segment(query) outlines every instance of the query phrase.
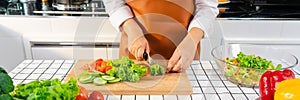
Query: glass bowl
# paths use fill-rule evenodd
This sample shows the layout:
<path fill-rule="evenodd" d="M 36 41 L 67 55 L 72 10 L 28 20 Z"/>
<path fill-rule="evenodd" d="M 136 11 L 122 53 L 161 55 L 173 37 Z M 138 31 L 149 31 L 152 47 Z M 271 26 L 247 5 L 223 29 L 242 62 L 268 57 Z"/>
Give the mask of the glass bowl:
<path fill-rule="evenodd" d="M 260 45 L 255 45 L 235 44 L 230 44 L 232 45 L 228 45 L 224 46 L 224 45 L 213 48 L 211 52 L 212 55 L 214 60 L 217 64 L 222 73 L 227 79 L 228 80 L 235 84 L 245 87 L 258 87 L 259 85 L 259 81 L 262 74 L 267 70 L 263 69 L 249 68 L 241 66 L 237 66 L 226 62 L 225 59 L 227 58 L 231 59 L 235 57 L 236 58 L 238 53 L 242 52 L 243 53 L 247 55 L 255 54 L 253 55 L 258 56 L 259 56 L 268 60 L 271 60 L 273 64 L 275 67 L 279 64 L 283 65 L 282 66 L 281 69 L 291 68 L 295 67 L 298 63 L 298 59 L 293 55 L 289 53 L 285 50 L 279 48 L 275 48 L 270 46 Z"/>

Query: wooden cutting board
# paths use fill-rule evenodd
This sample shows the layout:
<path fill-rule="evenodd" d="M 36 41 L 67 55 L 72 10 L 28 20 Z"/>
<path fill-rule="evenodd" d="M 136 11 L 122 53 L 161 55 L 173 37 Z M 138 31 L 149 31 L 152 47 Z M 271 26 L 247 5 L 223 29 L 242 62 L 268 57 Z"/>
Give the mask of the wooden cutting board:
<path fill-rule="evenodd" d="M 186 73 L 169 73 L 162 76 L 153 76 L 149 75 L 142 77 L 140 81 L 136 83 L 128 82 L 126 81 L 113 84 L 107 84 L 104 86 L 96 86 L 91 83 L 87 84 L 82 84 L 78 82 L 80 86 L 81 86 L 85 87 L 88 92 L 96 91 L 100 91 L 104 94 L 123 95 L 167 95 L 165 94 L 174 95 L 188 95 L 192 94 L 192 88 L 189 80 Z M 81 69 L 84 65 L 89 64 L 93 62 L 92 60 L 79 60 L 75 65 L 68 76 L 66 77 L 68 78 L 72 77 L 77 78 L 78 75 L 84 71 L 84 70 Z"/>

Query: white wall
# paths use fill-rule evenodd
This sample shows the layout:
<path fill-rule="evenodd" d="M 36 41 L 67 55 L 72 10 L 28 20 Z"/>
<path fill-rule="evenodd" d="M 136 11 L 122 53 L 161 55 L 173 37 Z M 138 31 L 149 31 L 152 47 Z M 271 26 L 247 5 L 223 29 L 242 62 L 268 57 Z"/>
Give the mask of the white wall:
<path fill-rule="evenodd" d="M 120 34 L 113 28 L 106 17 L 97 18 L 79 17 L 37 17 L 29 16 L 31 17 L 8 16 L 0 16 L 0 44 L 1 48 L 5 48 L 8 44 L 2 42 L 10 43 L 11 47 L 4 49 L 0 49 L 0 54 L 5 55 L 0 57 L 0 65 L 2 64 L 10 66 L 16 65 L 20 61 L 24 59 L 50 59 L 55 57 L 47 56 L 47 52 L 43 53 L 45 51 L 38 51 L 46 48 L 35 47 L 32 50 L 30 43 L 33 42 L 118 42 L 120 38 Z M 299 58 L 300 54 L 298 51 L 300 51 L 300 36 L 298 28 L 300 25 L 300 20 L 230 20 L 218 19 L 214 24 L 213 28 L 209 30 L 208 38 L 202 39 L 201 44 L 202 45 L 201 52 L 201 60 L 211 60 L 212 58 L 210 54 L 211 49 L 221 44 L 232 44 L 236 43 L 247 44 L 261 44 L 268 45 L 283 46 Z M 87 58 L 86 55 L 103 55 L 97 51 L 99 50 L 88 50 L 89 54 L 73 53 L 68 52 L 64 53 L 57 51 L 60 55 L 66 54 L 65 58 L 74 59 L 80 59 L 82 54 L 82 58 Z M 118 48 L 108 48 L 109 58 L 117 58 L 118 52 Z M 6 59 L 6 55 L 13 52 L 12 58 L 18 60 L 18 61 Z M 38 50 L 37 53 L 33 54 L 34 50 Z M 64 57 L 57 57 L 57 59 L 63 59 Z M 11 61 L 10 64 L 6 64 L 8 60 Z M 107 51 L 100 48 L 101 52 Z M 68 47 L 71 51 L 73 49 Z M 49 55 L 51 55 L 48 51 Z M 16 50 L 18 51 L 11 51 Z"/>

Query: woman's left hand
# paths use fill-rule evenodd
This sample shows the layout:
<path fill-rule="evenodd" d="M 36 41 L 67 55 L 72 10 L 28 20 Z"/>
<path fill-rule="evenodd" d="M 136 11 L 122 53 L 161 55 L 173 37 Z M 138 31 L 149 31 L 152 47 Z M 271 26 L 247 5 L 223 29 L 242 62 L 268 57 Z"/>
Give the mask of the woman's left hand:
<path fill-rule="evenodd" d="M 197 28 L 192 28 L 185 38 L 183 40 L 176 49 L 173 54 L 168 63 L 167 68 L 167 72 L 181 72 L 186 70 L 192 62 L 194 58 L 195 52 L 196 54 L 198 44 L 203 36 L 203 31 L 201 29 Z"/>

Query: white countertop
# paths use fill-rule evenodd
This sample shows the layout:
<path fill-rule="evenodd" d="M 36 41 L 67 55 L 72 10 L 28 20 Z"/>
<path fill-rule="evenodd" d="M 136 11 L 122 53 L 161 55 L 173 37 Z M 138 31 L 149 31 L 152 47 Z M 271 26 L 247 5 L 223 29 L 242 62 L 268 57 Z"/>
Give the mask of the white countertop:
<path fill-rule="evenodd" d="M 188 76 L 191 84 L 193 88 L 193 95 L 105 95 L 106 100 L 207 100 L 205 99 L 214 100 L 255 100 L 259 95 L 259 90 L 256 88 L 249 88 L 241 87 L 232 83 L 225 78 L 221 73 L 219 69 L 214 61 L 193 61 L 193 62 L 187 71 Z M 27 83 L 33 80 L 38 79 L 52 79 L 57 78 L 65 81 L 65 78 L 68 74 L 76 62 L 75 60 L 25 60 L 20 64 L 13 70 L 9 74 L 13 79 L 15 85 L 21 83 Z M 300 77 L 300 74 L 296 74 L 296 77 Z"/>

